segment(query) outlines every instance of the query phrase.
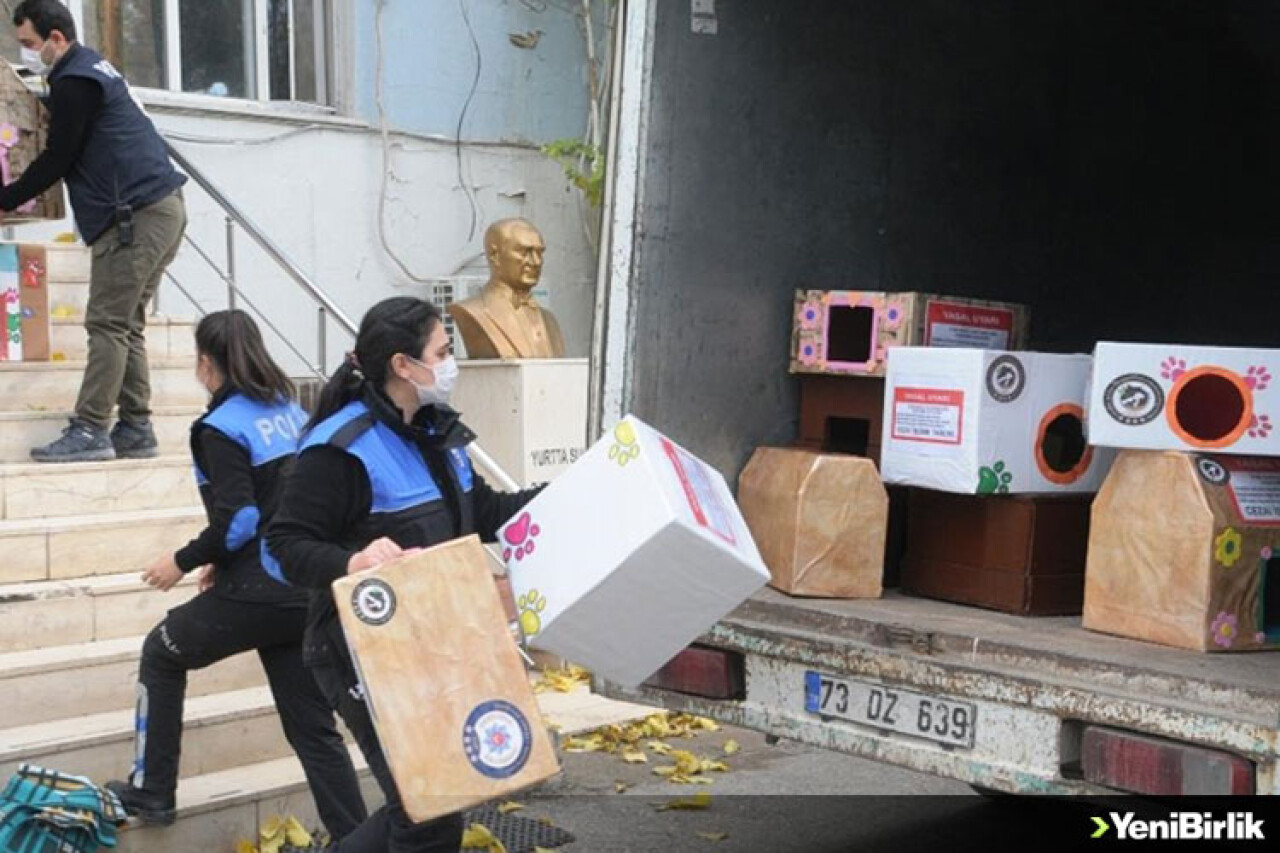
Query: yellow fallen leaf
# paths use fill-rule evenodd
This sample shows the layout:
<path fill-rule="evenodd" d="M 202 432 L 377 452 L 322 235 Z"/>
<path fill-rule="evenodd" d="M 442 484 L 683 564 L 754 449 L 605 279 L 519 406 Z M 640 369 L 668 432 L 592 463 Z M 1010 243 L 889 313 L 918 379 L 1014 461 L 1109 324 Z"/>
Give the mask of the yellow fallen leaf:
<path fill-rule="evenodd" d="M 652 740 L 647 745 L 650 750 L 657 754 L 664 755 L 671 753 L 672 747 L 664 742 L 660 741 Z"/>
<path fill-rule="evenodd" d="M 710 785 L 714 783 L 714 781 L 711 777 L 703 775 L 693 775 L 691 776 L 685 777 L 685 782 L 691 784 Z"/>
<path fill-rule="evenodd" d="M 696 717 L 694 721 L 695 725 L 703 730 L 711 732 L 718 732 L 721 728 L 719 724 L 713 720 L 703 717 Z"/>
<path fill-rule="evenodd" d="M 506 853 L 505 845 L 485 826 L 474 822 L 464 832 L 461 847 L 465 849 L 473 849 L 484 850 L 488 853 Z"/>
<path fill-rule="evenodd" d="M 700 768 L 702 772 L 729 772 L 729 767 L 726 763 L 709 759 L 703 759 Z"/>
<path fill-rule="evenodd" d="M 696 832 L 697 836 L 705 840 L 716 842 L 722 842 L 729 839 L 729 834 L 722 832 Z"/>
<path fill-rule="evenodd" d="M 625 783 L 619 782 L 615 782 L 615 792 L 621 794 L 626 792 L 630 787 Z"/>
<path fill-rule="evenodd" d="M 240 840 L 236 842 L 235 853 L 258 853 L 257 847 L 251 842 L 247 840 Z"/>
<path fill-rule="evenodd" d="M 683 750 L 675 750 L 670 753 L 670 757 L 675 760 L 676 766 L 681 773 L 688 774 L 698 773 L 701 769 L 702 761 L 697 756 L 690 752 Z"/>
<path fill-rule="evenodd" d="M 673 800 L 654 806 L 658 811 L 679 810 L 703 810 L 709 808 L 711 804 L 711 795 L 706 792 L 699 792 L 692 797 Z"/>
<path fill-rule="evenodd" d="M 656 775 L 666 777 L 673 776 L 679 772 L 677 766 L 663 766 L 654 768 L 652 772 Z"/>
<path fill-rule="evenodd" d="M 623 751 L 622 758 L 626 763 L 647 763 L 649 758 L 641 751 L 632 749 Z"/>
<path fill-rule="evenodd" d="M 741 745 L 735 740 L 731 739 L 726 741 L 723 747 L 723 750 L 726 755 L 733 755 L 737 753 L 741 750 Z"/>
<path fill-rule="evenodd" d="M 597 752 L 604 749 L 603 741 L 595 736 L 587 737 L 569 737 L 564 739 L 563 744 L 563 751 L 570 753 Z"/>
<path fill-rule="evenodd" d="M 525 806 L 519 803 L 509 801 L 501 804 L 497 807 L 498 813 L 505 815 L 519 810 L 523 810 Z"/>
<path fill-rule="evenodd" d="M 312 838 L 310 834 L 295 817 L 291 816 L 287 820 L 284 827 L 287 842 L 291 845 L 298 847 L 306 848 L 312 845 Z"/>
<path fill-rule="evenodd" d="M 533 849 L 533 853 L 555 853 L 555 851 L 546 848 L 535 846 Z"/>

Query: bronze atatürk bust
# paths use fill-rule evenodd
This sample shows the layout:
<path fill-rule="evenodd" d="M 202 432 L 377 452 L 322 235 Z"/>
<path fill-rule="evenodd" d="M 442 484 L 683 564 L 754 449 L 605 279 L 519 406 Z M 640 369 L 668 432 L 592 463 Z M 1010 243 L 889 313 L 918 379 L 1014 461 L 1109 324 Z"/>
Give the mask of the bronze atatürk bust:
<path fill-rule="evenodd" d="M 539 306 L 532 293 L 540 278 L 545 245 L 539 230 L 524 219 L 505 219 L 492 224 L 485 234 L 485 252 L 490 270 L 490 278 L 478 297 L 449 305 L 448 309 L 463 340 L 468 356 L 475 359 L 540 358 L 562 358 L 565 352 L 563 336 L 554 315 Z"/>

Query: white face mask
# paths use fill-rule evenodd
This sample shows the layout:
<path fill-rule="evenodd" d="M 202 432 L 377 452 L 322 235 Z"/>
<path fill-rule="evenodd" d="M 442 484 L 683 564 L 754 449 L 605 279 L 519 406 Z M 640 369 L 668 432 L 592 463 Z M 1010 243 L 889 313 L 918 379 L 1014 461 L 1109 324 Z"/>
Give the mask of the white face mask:
<path fill-rule="evenodd" d="M 42 51 L 24 47 L 21 50 L 21 61 L 24 67 L 25 67 L 34 74 L 44 76 L 49 70 L 49 65 L 43 60 L 41 55 Z"/>
<path fill-rule="evenodd" d="M 417 393 L 419 405 L 423 407 L 430 405 L 447 405 L 456 386 L 459 370 L 456 360 L 452 355 L 443 360 L 433 368 L 416 359 L 409 360 L 426 369 L 432 371 L 435 377 L 435 384 L 431 386 L 424 386 L 410 379 Z"/>

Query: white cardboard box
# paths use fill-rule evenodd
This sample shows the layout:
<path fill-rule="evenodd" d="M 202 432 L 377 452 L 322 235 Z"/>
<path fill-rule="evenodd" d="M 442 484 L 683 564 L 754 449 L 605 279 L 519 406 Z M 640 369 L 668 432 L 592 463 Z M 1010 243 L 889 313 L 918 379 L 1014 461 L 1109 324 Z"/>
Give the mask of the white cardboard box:
<path fill-rule="evenodd" d="M 534 647 L 560 655 L 626 687 L 638 685 L 720 619 L 769 582 L 769 573 L 722 475 L 634 417 L 626 417 L 499 533 L 525 633 Z"/>
<path fill-rule="evenodd" d="M 911 348 L 892 349 L 886 379 L 881 468 L 884 481 L 957 493 L 993 494 L 998 493 L 1044 494 L 1097 491 L 1113 460 L 1113 451 L 1088 448 L 1083 435 L 1084 402 L 1091 361 L 1088 355 L 1064 355 L 972 349 Z"/>
<path fill-rule="evenodd" d="M 523 486 L 550 481 L 585 453 L 589 374 L 587 359 L 532 359 L 524 360 L 460 360 L 460 374 L 452 405 L 462 414 L 463 420 L 477 435 L 479 443 L 503 469 Z"/>
<path fill-rule="evenodd" d="M 1280 415 L 1280 391 L 1274 387 L 1280 374 L 1280 350 L 1102 342 L 1096 347 L 1087 415 L 1087 431 L 1091 444 L 1121 448 L 1186 451 L 1202 450 L 1230 454 L 1280 456 L 1280 433 L 1276 432 Z"/>

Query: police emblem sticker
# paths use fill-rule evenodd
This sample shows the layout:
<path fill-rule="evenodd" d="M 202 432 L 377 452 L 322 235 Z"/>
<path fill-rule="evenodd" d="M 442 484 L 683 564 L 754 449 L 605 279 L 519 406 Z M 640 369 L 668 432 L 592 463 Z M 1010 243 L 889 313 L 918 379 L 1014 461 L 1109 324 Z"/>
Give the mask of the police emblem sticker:
<path fill-rule="evenodd" d="M 1121 375 L 1108 384 L 1103 395 L 1103 406 L 1110 417 L 1118 423 L 1128 426 L 1142 426 L 1155 420 L 1164 408 L 1165 398 L 1161 386 L 1151 377 L 1141 374 L 1132 373 Z"/>
<path fill-rule="evenodd" d="M 1026 373 L 1022 361 L 1011 355 L 1004 355 L 994 359 L 987 370 L 986 385 L 989 395 L 998 403 L 1009 403 L 1021 396 L 1026 384 Z"/>
<path fill-rule="evenodd" d="M 391 620 L 396 610 L 396 597 L 392 588 L 384 581 L 373 578 L 360 582 L 355 588 L 352 594 L 352 606 L 354 614 L 361 622 L 374 626 L 384 625 Z"/>
<path fill-rule="evenodd" d="M 503 700 L 491 700 L 478 705 L 467 718 L 463 732 L 464 749 L 469 762 L 481 774 L 492 779 L 506 779 L 520 772 L 526 766 L 532 747 L 531 731 L 527 719 L 517 707 Z"/>
<path fill-rule="evenodd" d="M 1196 467 L 1201 477 L 1210 485 L 1221 486 L 1228 484 L 1230 480 L 1230 473 L 1228 469 L 1214 458 L 1207 456 L 1201 456 L 1196 459 Z"/>

